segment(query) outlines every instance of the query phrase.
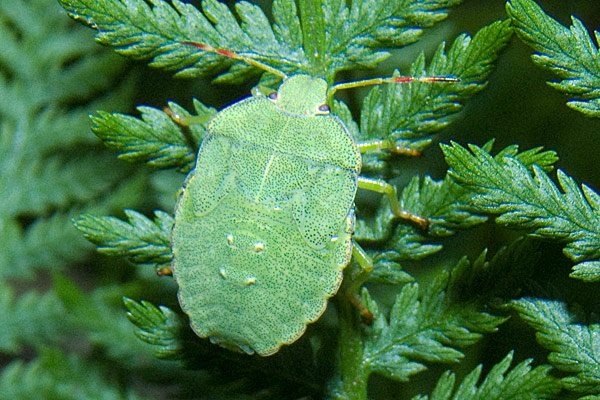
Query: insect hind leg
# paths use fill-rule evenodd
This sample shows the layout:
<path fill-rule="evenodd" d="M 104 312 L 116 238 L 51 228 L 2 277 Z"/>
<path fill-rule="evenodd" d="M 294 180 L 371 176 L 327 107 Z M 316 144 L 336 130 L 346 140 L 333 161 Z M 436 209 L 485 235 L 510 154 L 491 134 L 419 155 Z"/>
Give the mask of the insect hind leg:
<path fill-rule="evenodd" d="M 352 243 L 352 255 L 354 259 L 358 263 L 361 268 L 359 272 L 353 277 L 350 285 L 345 290 L 345 295 L 353 306 L 357 309 L 364 324 L 369 325 L 373 324 L 375 317 L 373 314 L 361 300 L 358 293 L 360 288 L 374 268 L 373 260 L 354 240 Z"/>

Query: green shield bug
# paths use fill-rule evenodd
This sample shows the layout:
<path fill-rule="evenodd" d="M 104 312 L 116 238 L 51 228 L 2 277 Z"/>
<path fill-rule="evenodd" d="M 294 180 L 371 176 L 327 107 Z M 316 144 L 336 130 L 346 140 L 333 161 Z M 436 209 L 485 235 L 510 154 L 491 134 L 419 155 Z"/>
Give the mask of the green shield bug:
<path fill-rule="evenodd" d="M 365 259 L 351 239 L 354 223 L 353 201 L 358 186 L 389 195 L 393 212 L 400 216 L 412 217 L 400 209 L 394 187 L 384 182 L 359 177 L 362 151 L 395 147 L 384 140 L 357 145 L 339 117 L 330 113 L 327 101 L 335 90 L 387 82 L 434 81 L 457 81 L 451 77 L 406 77 L 384 78 L 338 84 L 329 88 L 325 79 L 300 73 L 289 76 L 250 57 L 194 42 L 184 44 L 246 62 L 284 78 L 277 92 L 266 95 L 258 94 L 227 107 L 213 117 L 199 150 L 195 169 L 189 173 L 176 207 L 172 243 L 174 257 L 171 269 L 178 285 L 178 299 L 183 310 L 189 317 L 191 326 L 198 335 L 226 347 L 266 356 L 276 353 L 282 344 L 291 344 L 303 334 L 307 324 L 318 319 L 325 309 L 328 298 L 336 293 L 342 280 L 342 272 L 353 254 Z M 414 218 L 417 223 L 426 224 L 426 220 Z"/>

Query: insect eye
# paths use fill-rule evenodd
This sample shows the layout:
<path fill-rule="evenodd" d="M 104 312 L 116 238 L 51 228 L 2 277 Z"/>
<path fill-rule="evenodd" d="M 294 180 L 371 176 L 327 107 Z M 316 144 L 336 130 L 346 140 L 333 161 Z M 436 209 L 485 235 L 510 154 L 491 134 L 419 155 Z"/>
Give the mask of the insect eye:
<path fill-rule="evenodd" d="M 273 92 L 268 95 L 268 98 L 275 101 L 278 97 L 278 93 L 277 92 Z"/>
<path fill-rule="evenodd" d="M 323 104 L 318 107 L 318 112 L 321 113 L 326 114 L 330 112 L 330 108 L 327 104 Z"/>

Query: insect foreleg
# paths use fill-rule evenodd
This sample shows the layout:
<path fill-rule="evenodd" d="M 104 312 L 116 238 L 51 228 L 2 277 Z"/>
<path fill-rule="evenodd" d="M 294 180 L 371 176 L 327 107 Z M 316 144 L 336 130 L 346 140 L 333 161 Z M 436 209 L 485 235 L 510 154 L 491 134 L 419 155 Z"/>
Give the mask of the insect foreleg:
<path fill-rule="evenodd" d="M 169 107 L 165 107 L 163 110 L 175 123 L 181 127 L 181 131 L 187 144 L 193 152 L 197 152 L 199 145 L 194 136 L 191 130 L 190 125 L 195 124 L 200 124 L 204 125 L 210 120 L 211 116 L 207 114 L 203 115 L 191 116 L 185 116 L 175 111 Z"/>
<path fill-rule="evenodd" d="M 390 203 L 390 208 L 395 216 L 419 225 L 423 230 L 427 230 L 429 226 L 429 219 L 412 213 L 410 211 L 404 210 L 398 200 L 396 188 L 383 180 L 377 180 L 359 176 L 358 179 L 358 188 L 366 189 L 387 195 Z"/>
<path fill-rule="evenodd" d="M 165 107 L 163 110 L 175 123 L 185 128 L 186 128 L 193 124 L 206 124 L 211 118 L 213 114 L 208 114 L 192 116 L 184 116 L 175 111 L 169 107 Z"/>

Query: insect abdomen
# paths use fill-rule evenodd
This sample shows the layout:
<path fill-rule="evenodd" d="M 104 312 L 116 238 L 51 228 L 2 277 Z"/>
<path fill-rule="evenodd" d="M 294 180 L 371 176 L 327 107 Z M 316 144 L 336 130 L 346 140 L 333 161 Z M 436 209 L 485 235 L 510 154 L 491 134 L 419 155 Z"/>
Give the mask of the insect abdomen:
<path fill-rule="evenodd" d="M 322 250 L 308 249 L 289 212 L 282 210 L 266 211 L 247 201 L 241 191 L 232 191 L 207 215 L 193 220 L 179 221 L 174 233 L 174 241 L 177 242 L 174 269 L 179 287 L 180 302 L 197 334 L 204 337 L 214 337 L 216 342 L 232 343 L 247 351 L 253 350 L 264 356 L 275 352 L 281 344 L 293 342 L 304 331 L 306 323 L 316 320 L 324 310 L 327 298 L 335 293 L 341 281 L 343 268 L 347 262 L 350 236 L 348 224 L 341 224 L 337 241 Z"/>

